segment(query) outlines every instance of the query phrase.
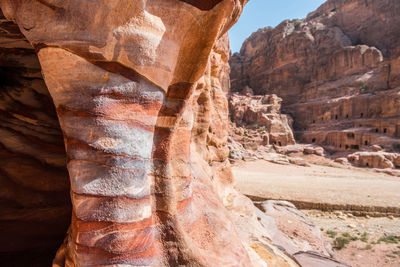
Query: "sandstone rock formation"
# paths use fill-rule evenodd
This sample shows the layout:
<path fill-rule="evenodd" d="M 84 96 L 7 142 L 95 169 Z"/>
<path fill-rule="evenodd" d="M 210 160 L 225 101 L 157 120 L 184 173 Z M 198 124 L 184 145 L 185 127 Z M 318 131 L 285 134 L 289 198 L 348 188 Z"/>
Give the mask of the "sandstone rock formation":
<path fill-rule="evenodd" d="M 357 152 L 347 156 L 347 160 L 354 165 L 360 167 L 365 167 L 385 169 L 387 168 L 390 169 L 400 168 L 400 154 L 396 153 L 378 152 Z"/>
<path fill-rule="evenodd" d="M 225 96 L 229 84 L 228 63 L 229 47 L 224 33 L 237 18 L 245 1 L 89 1 L 15 1 L 1 0 L 0 5 L 7 20 L 2 17 L 2 48 L 7 56 L 1 63 L 3 77 L 7 77 L 1 88 L 2 97 L 1 130 L 2 156 L 1 177 L 3 185 L 1 217 L 6 239 L 21 236 L 21 242 L 0 250 L 14 251 L 42 247 L 52 247 L 64 230 L 69 208 L 66 192 L 68 186 L 60 131 L 48 93 L 48 89 L 54 102 L 64 138 L 72 201 L 72 220 L 67 236 L 54 261 L 53 266 L 227 266 L 264 266 L 268 263 L 283 266 L 297 266 L 296 261 L 263 237 L 268 233 L 253 214 L 257 211 L 250 200 L 234 191 L 228 156 L 227 140 L 228 122 L 228 106 Z M 37 59 L 31 44 L 36 50 L 47 87 L 43 83 Z M 11 21 L 16 22 L 30 44 L 23 37 Z M 24 266 L 35 264 L 26 259 Z M 250 221 L 255 228 L 245 227 Z"/>
<path fill-rule="evenodd" d="M 254 144 L 259 145 L 261 144 L 266 145 L 272 144 L 282 146 L 291 145 L 295 143 L 292 128 L 292 121 L 291 117 L 280 113 L 282 99 L 273 94 L 274 95 L 256 96 L 232 94 L 229 99 L 229 105 L 230 115 L 232 120 L 236 126 L 248 128 L 255 128 L 256 131 L 261 133 L 259 137 L 260 143 L 254 142 Z M 245 137 L 249 135 L 248 132 Z"/>
<path fill-rule="evenodd" d="M 159 266 L 166 265 L 230 265 L 249 266 L 250 260 L 229 219 L 223 206 L 206 173 L 195 164 L 196 154 L 191 152 L 191 133 L 193 126 L 194 91 L 202 86 L 197 82 L 202 76 L 215 40 L 225 32 L 241 12 L 243 1 L 136 1 L 93 1 L 84 3 L 79 1 L 4 1 L 0 5 L 6 17 L 18 23 L 22 32 L 36 49 L 47 86 L 54 102 L 64 136 L 71 184 L 72 222 L 68 235 L 54 262 L 54 266 L 109 266 L 118 264 Z"/>
<path fill-rule="evenodd" d="M 283 113 L 288 113 L 293 117 L 295 134 L 300 142 L 313 143 L 324 146 L 333 151 L 345 151 L 350 152 L 362 149 L 366 149 L 375 144 L 383 145 L 386 150 L 399 151 L 400 143 L 400 104 L 400 2 L 396 0 L 329 0 L 303 20 L 285 21 L 275 28 L 264 28 L 254 33 L 244 42 L 240 53 L 234 54 L 230 60 L 232 92 L 240 92 L 247 86 L 252 88 L 257 95 L 276 94 L 283 99 Z"/>
<path fill-rule="evenodd" d="M 229 45 L 225 33 L 238 17 L 246 1 L 220 0 L 104 1 L 0 0 L 0 6 L 6 17 L 1 17 L 1 51 L 5 56 L 0 63 L 2 77 L 7 77 L 1 88 L 0 138 L 1 144 L 1 204 L 2 242 L 1 251 L 16 251 L 22 262 L 26 254 L 21 250 L 53 247 L 65 230 L 65 223 L 69 218 L 68 185 L 65 164 L 68 169 L 72 203 L 72 219 L 67 235 L 53 262 L 54 266 L 299 266 L 295 256 L 301 248 L 287 249 L 274 245 L 275 229 L 272 218 L 256 208 L 250 200 L 235 190 L 228 157 L 227 139 L 229 126 L 228 105 L 225 95 L 229 87 Z M 301 255 L 315 266 L 315 261 L 331 263 L 324 250 L 311 246 L 312 251 L 323 255 Z M 21 266 L 36 265 L 27 258 Z M 290 238 L 280 231 L 279 237 L 289 242 Z M 53 107 L 54 102 L 59 121 L 58 125 Z M 1 261 L 8 266 L 16 262 Z M 65 151 L 61 139 L 61 130 L 64 138 Z M 8 240 L 13 246 L 5 248 Z M 20 34 L 19 29 L 30 43 Z"/>

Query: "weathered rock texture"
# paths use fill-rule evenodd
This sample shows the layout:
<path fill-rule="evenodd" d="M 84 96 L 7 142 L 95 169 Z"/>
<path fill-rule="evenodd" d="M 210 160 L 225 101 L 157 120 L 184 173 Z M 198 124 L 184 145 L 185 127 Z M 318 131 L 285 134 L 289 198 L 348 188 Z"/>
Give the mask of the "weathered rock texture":
<path fill-rule="evenodd" d="M 1 266 L 25 266 L 22 263 L 18 265 L 18 261 L 26 259 L 31 264 L 29 253 L 13 255 L 12 251 L 34 251 L 47 257 L 48 261 L 38 263 L 39 266 L 50 266 L 51 258 L 64 237 L 70 221 L 71 206 L 69 194 L 69 183 L 68 174 L 65 164 L 66 158 L 62 134 L 50 95 L 41 75 L 41 68 L 34 49 L 21 33 L 17 25 L 5 19 L 0 9 L 0 238 L 0 250 Z M 7 257 L 16 265 L 7 264 Z"/>
<path fill-rule="evenodd" d="M 54 262 L 54 266 L 109 266 L 118 264 L 163 266 L 168 265 L 250 265 L 250 260 L 221 201 L 213 187 L 209 176 L 197 169 L 196 153 L 191 153 L 191 132 L 193 128 L 195 93 L 207 64 L 210 52 L 216 39 L 224 33 L 241 12 L 243 2 L 229 1 L 133 1 L 1 1 L 3 11 L 7 18 L 17 22 L 22 32 L 36 49 L 45 79 L 55 105 L 64 137 L 71 185 L 72 221 L 68 235 Z"/>
<path fill-rule="evenodd" d="M 374 168 L 389 169 L 400 168 L 400 155 L 397 153 L 390 153 L 379 151 L 375 152 L 358 152 L 351 154 L 347 156 L 347 160 L 354 165 L 361 167 L 369 167 Z"/>
<path fill-rule="evenodd" d="M 300 256 L 316 267 L 316 262 L 332 263 L 326 249 L 299 241 L 294 242 L 277 227 L 273 217 L 256 208 L 250 200 L 235 190 L 228 157 L 227 139 L 229 126 L 228 105 L 225 95 L 229 88 L 229 45 L 225 33 L 238 17 L 246 1 L 223 0 L 219 1 L 164 0 L 144 1 L 106 1 L 0 0 L 0 6 L 7 20 L 1 16 L 1 52 L 6 54 L 0 63 L 2 76 L 0 125 L 1 157 L 1 242 L 0 252 L 14 251 L 23 266 L 49 266 L 45 263 L 31 262 L 21 250 L 50 249 L 60 239 L 70 218 L 69 211 L 67 167 L 69 175 L 72 217 L 67 235 L 53 262 L 53 266 L 297 266 L 296 255 L 305 247 L 317 254 Z M 279 235 L 280 245 L 290 244 L 287 249 L 274 245 L 273 237 Z M 17 262 L 2 260 L 1 264 L 11 266 Z M 20 30 L 30 43 L 25 40 L 12 21 L 18 24 Z M 64 138 L 65 151 L 61 140 L 61 130 Z M 41 67 L 46 87 L 39 72 Z"/>
<path fill-rule="evenodd" d="M 232 94 L 229 98 L 229 107 L 231 119 L 236 126 L 255 129 L 254 134 L 257 136 L 250 136 L 255 138 L 252 143 L 256 146 L 259 145 L 267 145 L 271 144 L 276 145 L 283 146 L 295 144 L 292 128 L 292 120 L 290 116 L 281 113 L 281 105 L 282 99 L 273 94 L 273 95 L 256 96 Z M 243 138 L 249 137 L 249 130 L 243 130 L 242 134 Z"/>
<path fill-rule="evenodd" d="M 245 1 L 73 1 L 56 1 L 0 0 L 0 6 L 7 20 L 1 16 L 1 51 L 4 55 L 0 63 L 3 80 L 1 86 L 1 194 L 1 252 L 55 248 L 69 221 L 68 180 L 64 162 L 68 167 L 72 204 L 72 219 L 67 235 L 53 262 L 53 266 L 265 266 L 299 266 L 283 249 L 271 244 L 269 229 L 260 223 L 256 215 L 257 210 L 250 200 L 235 191 L 228 158 L 228 105 L 225 94 L 229 89 L 229 47 L 225 33 L 238 17 Z M 29 258 L 21 266 L 35 266 Z M 23 261 L 26 254 L 19 252 L 18 256 Z M 53 106 L 54 102 L 59 121 L 58 125 Z M 30 44 L 22 37 L 14 21 Z M 41 67 L 46 87 L 40 75 Z"/>
<path fill-rule="evenodd" d="M 304 20 L 285 21 L 275 28 L 260 29 L 244 42 L 240 53 L 233 55 L 230 61 L 232 70 L 231 74 L 232 90 L 239 93 L 247 86 L 252 88 L 257 95 L 276 94 L 283 99 L 283 111 L 293 116 L 295 132 L 300 141 L 327 146 L 336 151 L 348 151 L 362 149 L 374 144 L 379 144 L 390 150 L 399 148 L 400 128 L 400 88 L 400 2 L 396 0 L 329 0 Z"/>

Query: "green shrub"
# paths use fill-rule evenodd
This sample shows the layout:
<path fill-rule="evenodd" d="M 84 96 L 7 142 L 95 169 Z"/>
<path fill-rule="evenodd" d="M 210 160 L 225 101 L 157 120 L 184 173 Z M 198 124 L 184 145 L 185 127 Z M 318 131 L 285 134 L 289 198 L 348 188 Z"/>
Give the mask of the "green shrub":
<path fill-rule="evenodd" d="M 326 234 L 331 238 L 335 238 L 337 234 L 337 232 L 329 230 L 327 230 Z"/>
<path fill-rule="evenodd" d="M 361 241 L 366 243 L 367 241 L 368 243 L 368 234 L 365 232 L 364 232 L 360 239 Z"/>
<path fill-rule="evenodd" d="M 348 233 L 342 233 L 342 236 L 348 238 L 352 236 Z"/>
<path fill-rule="evenodd" d="M 398 244 L 400 242 L 400 238 L 392 235 L 388 236 L 382 237 L 378 240 L 378 243 L 385 242 L 383 243 L 394 244 Z"/>
<path fill-rule="evenodd" d="M 352 241 L 354 241 L 358 240 L 358 237 L 350 235 L 349 233 L 343 233 L 342 236 Z"/>
<path fill-rule="evenodd" d="M 334 241 L 334 247 L 340 250 L 341 249 L 346 247 L 346 245 L 350 243 L 350 240 L 348 238 L 342 237 L 337 237 Z"/>
<path fill-rule="evenodd" d="M 359 90 L 361 94 L 366 94 L 370 92 L 370 88 L 368 86 L 364 85 L 363 85 L 361 86 L 360 86 Z"/>

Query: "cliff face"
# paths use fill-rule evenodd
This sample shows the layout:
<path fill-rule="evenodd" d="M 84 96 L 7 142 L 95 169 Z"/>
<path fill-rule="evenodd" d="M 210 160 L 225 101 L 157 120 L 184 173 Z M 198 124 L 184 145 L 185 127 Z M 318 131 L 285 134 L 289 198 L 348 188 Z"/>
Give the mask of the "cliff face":
<path fill-rule="evenodd" d="M 0 0 L 1 14 L 0 49 L 1 53 L 0 116 L 0 182 L 1 264 L 8 266 L 48 266 L 58 244 L 62 243 L 53 261 L 53 266 L 267 266 L 299 267 L 298 262 L 308 266 L 344 266 L 330 258 L 330 248 L 323 242 L 321 232 L 288 203 L 260 203 L 260 209 L 256 208 L 250 200 L 236 191 L 228 158 L 228 103 L 225 95 L 229 90 L 229 43 L 225 33 L 238 17 L 246 1 L 187 1 L 104 1 Z M 289 215 L 306 234 L 300 236 L 294 231 L 286 232 L 278 217 L 287 219 Z"/>
<path fill-rule="evenodd" d="M 355 150 L 375 144 L 383 145 L 388 149 L 396 149 L 400 135 L 399 105 L 400 67 L 400 3 L 395 0 L 374 1 L 370 0 L 329 0 L 304 20 L 285 21 L 275 28 L 264 28 L 251 35 L 244 43 L 240 52 L 233 55 L 230 61 L 232 90 L 239 93 L 245 86 L 251 87 L 256 94 L 276 94 L 283 99 L 283 111 L 293 116 L 296 135 L 302 142 L 315 143 L 330 147 L 334 150 Z"/>
<path fill-rule="evenodd" d="M 235 191 L 228 156 L 227 140 L 229 123 L 226 93 L 229 89 L 229 42 L 225 33 L 238 17 L 246 1 L 89 1 L 16 1 L 0 0 L 1 16 L 1 87 L 0 125 L 1 171 L 1 246 L 2 264 L 27 266 L 34 265 L 47 266 L 49 256 L 65 238 L 53 261 L 53 266 L 228 266 L 263 266 L 270 263 L 282 266 L 299 266 L 294 260 L 270 241 L 274 237 L 279 245 L 288 245 L 291 255 L 306 250 L 274 227 L 274 220 L 256 208 L 249 199 Z M 325 256 L 329 256 L 327 249 L 320 245 L 314 249 Z M 45 251 L 44 260 L 37 260 L 37 251 Z"/>
<path fill-rule="evenodd" d="M 2 10 L 7 18 L 18 23 L 22 32 L 36 50 L 47 87 L 54 103 L 64 137 L 71 188 L 72 220 L 68 234 L 54 261 L 54 266 L 113 266 L 117 264 L 161 266 L 172 265 L 204 265 L 212 261 L 214 265 L 235 264 L 248 267 L 250 259 L 236 232 L 219 195 L 211 180 L 212 169 L 198 170 L 201 159 L 191 152 L 191 131 L 195 130 L 193 121 L 196 98 L 195 92 L 203 90 L 200 80 L 208 64 L 208 59 L 216 41 L 238 17 L 244 3 L 239 1 L 137 1 L 89 1 L 5 1 L 0 1 Z M 61 149 L 60 162 L 50 156 L 63 171 L 64 156 Z M 216 160 L 223 163 L 225 159 L 221 156 L 208 159 L 210 163 Z M 9 197 L 18 200 L 19 195 Z M 30 90 L 22 88 L 24 94 Z M 25 131 L 23 137 L 30 137 Z M 46 163 L 47 158 L 39 158 Z M 3 137 L 6 142 L 11 138 Z M 18 146 L 22 142 L 13 142 Z M 35 186 L 44 189 L 40 184 Z"/>
<path fill-rule="evenodd" d="M 255 148 L 260 145 L 270 145 L 285 146 L 295 144 L 292 128 L 292 119 L 289 115 L 281 114 L 281 105 L 282 99 L 274 95 L 256 96 L 246 95 L 246 96 L 234 94 L 230 96 L 229 103 L 229 107 L 231 119 L 235 124 L 236 126 L 248 128 L 246 133 L 242 133 L 241 143 L 244 143 L 247 138 L 250 142 L 244 146 L 252 145 Z M 256 129 L 251 134 L 251 139 L 249 135 L 250 128 Z M 235 129 L 236 132 L 241 130 Z"/>

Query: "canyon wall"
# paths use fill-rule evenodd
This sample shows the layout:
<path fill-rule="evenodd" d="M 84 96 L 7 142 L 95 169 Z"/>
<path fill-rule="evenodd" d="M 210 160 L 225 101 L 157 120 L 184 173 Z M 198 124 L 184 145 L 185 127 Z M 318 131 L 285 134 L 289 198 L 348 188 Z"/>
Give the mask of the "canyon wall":
<path fill-rule="evenodd" d="M 49 266 L 54 254 L 53 266 L 265 266 L 297 267 L 301 264 L 309 266 L 346 266 L 331 259 L 332 251 L 322 238 L 322 233 L 289 203 L 259 203 L 259 209 L 247 198 L 236 191 L 229 161 L 228 136 L 229 126 L 227 93 L 229 89 L 229 44 L 226 32 L 238 18 L 246 1 L 233 0 L 197 1 L 186 0 L 112 1 L 0 0 L 0 51 L 2 55 L 0 62 L 0 154 L 0 201 L 0 264 L 7 266 Z M 296 222 L 296 229 L 287 229 L 281 222 L 289 217 Z"/>
<path fill-rule="evenodd" d="M 19 1 L 0 0 L 1 43 L 0 126 L 1 235 L 0 244 L 1 264 L 9 266 L 48 266 L 55 254 L 53 266 L 264 266 L 298 266 L 294 253 L 299 253 L 301 259 L 331 262 L 329 252 L 321 241 L 317 247 L 307 246 L 307 250 L 314 250 L 324 256 L 304 256 L 304 242 L 294 242 L 276 227 L 273 219 L 256 208 L 248 198 L 236 192 L 228 158 L 227 140 L 229 124 L 226 94 L 229 89 L 229 45 L 226 31 L 238 18 L 246 1 L 93 1 Z M 321 235 L 316 233 L 315 238 L 321 240 Z"/>
<path fill-rule="evenodd" d="M 249 149 L 257 149 L 258 146 L 262 145 L 266 146 L 270 145 L 283 146 L 291 145 L 295 144 L 292 128 L 292 118 L 285 114 L 281 114 L 281 105 L 282 99 L 275 95 L 253 96 L 249 94 L 245 96 L 237 94 L 232 94 L 229 98 L 229 107 L 231 120 L 234 122 L 233 128 L 233 132 L 237 134 L 238 140 Z"/>
<path fill-rule="evenodd" d="M 238 17 L 244 3 L 237 1 L 141 1 L 134 3 L 130 1 L 93 1 L 84 3 L 79 1 L 1 1 L 1 7 L 7 19 L 14 21 L 36 50 L 45 81 L 55 105 L 64 139 L 71 186 L 72 220 L 68 234 L 54 261 L 54 266 L 109 266 L 117 264 L 162 266 L 223 264 L 249 265 L 250 260 L 209 177 L 199 167 L 195 153 L 191 153 L 191 132 L 193 128 L 195 93 L 202 85 L 199 81 L 203 74 L 216 39 L 223 34 Z M 61 157 L 41 154 L 40 161 L 55 165 L 65 172 L 63 150 L 59 150 Z M 10 140 L 26 153 L 32 145 L 23 146 L 18 140 Z M 45 191 L 45 183 L 32 185 Z M 54 140 L 61 132 L 55 127 Z M 13 195 L 11 200 L 18 201 L 20 195 Z M 9 141 L 12 137 L 2 136 L 2 140 Z M 33 176 L 42 175 L 39 168 Z M 31 135 L 24 131 L 23 138 Z M 30 83 L 21 86 L 31 88 Z M 58 188 L 49 188 L 50 193 Z M 23 94 L 30 91 L 23 88 Z"/>
<path fill-rule="evenodd" d="M 399 151 L 400 143 L 400 92 L 400 2 L 396 0 L 329 0 L 303 20 L 284 21 L 275 28 L 263 28 L 252 34 L 244 43 L 239 53 L 234 54 L 230 60 L 232 92 L 240 92 L 248 85 L 257 95 L 276 94 L 283 99 L 283 112 L 291 115 L 294 120 L 294 128 L 296 136 L 301 142 L 314 143 L 325 146 L 333 151 L 354 151 L 378 144 L 389 150 Z"/>

